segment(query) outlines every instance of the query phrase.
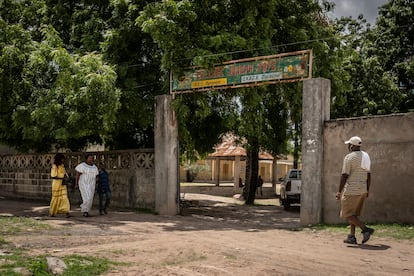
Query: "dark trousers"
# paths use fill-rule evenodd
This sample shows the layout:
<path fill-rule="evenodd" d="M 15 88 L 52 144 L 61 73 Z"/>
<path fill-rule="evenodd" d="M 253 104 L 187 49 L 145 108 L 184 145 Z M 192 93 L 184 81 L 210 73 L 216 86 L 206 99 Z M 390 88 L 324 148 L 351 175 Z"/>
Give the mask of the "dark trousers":
<path fill-rule="evenodd" d="M 262 186 L 258 186 L 256 190 L 256 194 L 259 195 L 259 194 L 263 196 L 263 193 Z"/>
<path fill-rule="evenodd" d="M 107 191 L 109 192 L 104 192 L 98 193 L 99 197 L 99 209 L 101 212 L 107 209 L 110 203 L 111 192 Z M 104 197 L 105 195 L 105 203 L 103 203 Z"/>

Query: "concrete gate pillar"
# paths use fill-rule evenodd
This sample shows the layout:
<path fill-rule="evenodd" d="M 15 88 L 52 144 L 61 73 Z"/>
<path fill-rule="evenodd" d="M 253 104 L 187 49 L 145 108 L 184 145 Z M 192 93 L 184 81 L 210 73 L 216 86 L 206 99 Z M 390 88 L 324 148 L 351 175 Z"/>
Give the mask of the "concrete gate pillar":
<path fill-rule="evenodd" d="M 322 201 L 323 157 L 324 150 L 323 137 L 323 131 L 324 121 L 330 119 L 330 80 L 321 78 L 317 78 L 303 81 L 303 101 L 302 136 L 302 182 L 300 219 L 302 225 L 317 224 L 322 222 Z"/>
<path fill-rule="evenodd" d="M 161 215 L 174 215 L 179 214 L 179 160 L 178 127 L 176 118 L 171 106 L 172 100 L 172 95 L 162 95 L 160 96 L 156 96 L 155 109 L 155 123 L 154 127 L 155 135 L 154 155 L 155 161 L 155 211 Z"/>

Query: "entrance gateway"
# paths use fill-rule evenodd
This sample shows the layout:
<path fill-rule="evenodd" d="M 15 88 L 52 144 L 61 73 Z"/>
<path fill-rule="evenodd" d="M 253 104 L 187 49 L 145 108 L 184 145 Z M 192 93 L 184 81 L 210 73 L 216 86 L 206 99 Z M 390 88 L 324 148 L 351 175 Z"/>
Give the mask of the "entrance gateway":
<path fill-rule="evenodd" d="M 170 83 L 170 95 L 156 96 L 155 141 L 156 187 L 155 204 L 156 210 L 159 214 L 174 215 L 179 213 L 179 160 L 178 125 L 171 106 L 172 98 L 176 94 L 244 87 L 251 87 L 288 82 L 304 81 L 303 94 L 302 176 L 301 224 L 318 224 L 321 220 L 321 201 L 323 146 L 323 121 L 329 119 L 330 93 L 330 81 L 326 79 L 311 79 L 312 73 L 312 49 L 288 53 L 229 61 L 209 69 L 197 68 L 192 68 L 179 75 L 171 74 Z"/>

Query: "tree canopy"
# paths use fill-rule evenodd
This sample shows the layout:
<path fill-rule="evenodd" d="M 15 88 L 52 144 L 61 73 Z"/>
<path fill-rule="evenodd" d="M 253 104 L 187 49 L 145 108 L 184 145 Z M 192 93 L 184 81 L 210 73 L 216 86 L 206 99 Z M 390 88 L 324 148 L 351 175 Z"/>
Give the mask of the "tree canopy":
<path fill-rule="evenodd" d="M 335 90 L 333 101 L 333 117 L 342 117 L 375 115 L 414 111 L 413 62 L 413 39 L 414 19 L 413 15 L 414 5 L 413 1 L 395 0 L 384 4 L 380 9 L 376 25 L 372 26 L 366 23 L 362 15 L 355 19 L 349 18 L 343 18 L 336 22 L 336 26 L 341 35 L 341 43 L 337 52 L 340 58 L 340 63 L 338 67 L 342 69 L 341 79 L 335 80 L 342 85 Z"/>
<path fill-rule="evenodd" d="M 208 67 L 228 60 L 307 49 L 314 49 L 313 76 L 332 79 L 332 99 L 331 118 L 354 116 L 384 114 L 414 110 L 413 65 L 413 2 L 408 0 L 392 0 L 381 7 L 376 25 L 370 27 L 361 16 L 355 19 L 345 18 L 335 21 L 329 20 L 326 14 L 334 5 L 327 1 L 290 1 L 286 0 L 246 1 L 191 0 L 173 1 L 104 0 L 94 1 L 47 0 L 21 1 L 5 0 L 0 2 L 0 142 L 13 146 L 21 150 L 47 151 L 53 146 L 81 150 L 87 143 L 102 143 L 113 149 L 153 146 L 154 95 L 168 93 L 169 71 L 179 72 L 190 66 Z M 229 131 L 248 140 L 247 148 L 255 152 L 263 148 L 275 154 L 287 152 L 290 140 L 297 141 L 295 148 L 300 150 L 301 116 L 301 83 L 177 96 L 174 103 L 179 119 L 181 149 L 190 155 L 196 152 L 202 155 L 209 152 L 222 134 Z"/>
<path fill-rule="evenodd" d="M 326 72 L 330 72 L 329 63 L 331 49 L 328 42 L 317 39 L 332 36 L 334 29 L 329 24 L 324 14 L 329 5 L 321 6 L 315 1 L 176 1 L 168 0 L 147 5 L 137 21 L 144 31 L 150 33 L 163 52 L 162 67 L 178 72 L 187 66 L 199 66 L 208 67 L 221 62 L 240 58 L 313 48 L 316 57 L 315 64 L 316 73 L 322 75 Z M 254 197 L 254 189 L 257 178 L 258 153 L 260 149 L 269 151 L 276 155 L 286 152 L 288 121 L 289 114 L 296 119 L 298 110 L 291 93 L 298 93 L 297 84 L 287 84 L 278 86 L 268 86 L 255 88 L 234 89 L 220 93 L 208 92 L 201 95 L 190 96 L 184 95 L 177 98 L 187 98 L 177 103 L 185 103 L 185 107 L 178 107 L 179 121 L 186 136 L 179 136 L 183 144 L 187 146 L 191 145 L 191 151 L 205 151 L 207 145 L 211 148 L 225 129 L 247 140 L 248 159 L 251 153 L 251 169 L 248 174 L 246 182 L 250 188 L 249 195 Z M 220 114 L 216 110 L 228 110 L 224 116 L 213 116 Z M 194 138 L 205 142 L 198 148 Z M 186 116 L 199 113 L 207 116 Z M 190 112 L 179 112 L 191 108 L 195 108 Z M 215 119 L 209 125 L 205 119 Z M 194 101 L 199 104 L 193 105 L 188 103 Z M 289 105 L 287 99 L 292 99 Z"/>
<path fill-rule="evenodd" d="M 163 74 L 159 67 L 159 52 L 149 35 L 142 32 L 133 22 L 146 3 L 134 4 L 124 1 L 55 1 L 51 0 L 23 1 L 1 1 L 0 65 L 1 81 L 0 104 L 1 108 L 0 129 L 0 141 L 22 150 L 47 151 L 53 146 L 76 150 L 81 149 L 89 143 L 102 143 L 113 148 L 127 148 L 143 146 L 153 147 L 153 96 L 162 93 L 162 82 Z"/>

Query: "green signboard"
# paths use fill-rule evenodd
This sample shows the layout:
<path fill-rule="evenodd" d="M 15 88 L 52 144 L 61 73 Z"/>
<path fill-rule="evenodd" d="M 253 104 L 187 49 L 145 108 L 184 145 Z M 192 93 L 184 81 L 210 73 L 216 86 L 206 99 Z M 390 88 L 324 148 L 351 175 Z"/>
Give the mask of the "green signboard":
<path fill-rule="evenodd" d="M 215 66 L 210 70 L 195 68 L 185 71 L 183 75 L 179 76 L 172 74 L 171 79 L 171 94 L 185 93 L 198 91 L 255 86 L 284 82 L 298 81 L 311 78 L 311 72 L 312 50 L 305 50 L 296 52 L 238 60 L 228 62 Z"/>

